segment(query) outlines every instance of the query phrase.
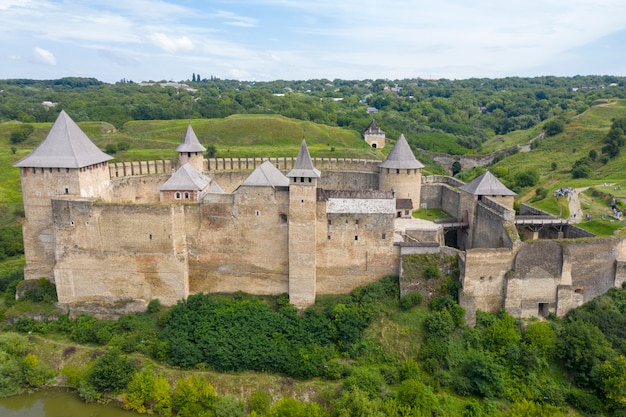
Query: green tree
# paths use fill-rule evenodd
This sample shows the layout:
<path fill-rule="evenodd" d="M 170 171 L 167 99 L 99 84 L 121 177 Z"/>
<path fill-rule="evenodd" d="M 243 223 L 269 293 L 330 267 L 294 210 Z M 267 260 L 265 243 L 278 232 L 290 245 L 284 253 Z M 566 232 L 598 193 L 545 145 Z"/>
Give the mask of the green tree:
<path fill-rule="evenodd" d="M 131 380 L 137 368 L 134 362 L 120 352 L 118 349 L 112 348 L 96 360 L 91 370 L 89 377 L 89 381 L 94 388 L 99 392 L 105 392 L 114 393 L 122 391 Z"/>
<path fill-rule="evenodd" d="M 178 379 L 174 389 L 173 396 L 173 404 L 176 410 L 178 410 L 176 415 L 180 417 L 194 417 L 200 415 L 208 410 L 212 410 L 216 394 L 214 387 L 204 379 L 196 375 L 192 375 L 183 379 Z"/>
<path fill-rule="evenodd" d="M 157 413 L 162 416 L 170 416 L 172 413 L 172 400 L 170 388 L 168 381 L 162 375 L 155 375 L 153 371 L 147 369 L 134 374 L 132 380 L 128 383 L 127 393 L 124 399 L 124 404 L 125 408 L 141 413 Z"/>
<path fill-rule="evenodd" d="M 565 130 L 565 124 L 563 120 L 559 119 L 552 119 L 544 124 L 544 130 L 548 136 L 553 136 L 562 132 Z"/>

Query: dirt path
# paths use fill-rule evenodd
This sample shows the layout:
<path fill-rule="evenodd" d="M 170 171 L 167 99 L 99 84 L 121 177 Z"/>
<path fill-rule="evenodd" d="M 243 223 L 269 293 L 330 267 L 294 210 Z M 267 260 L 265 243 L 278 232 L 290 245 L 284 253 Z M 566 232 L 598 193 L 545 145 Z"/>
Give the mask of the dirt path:
<path fill-rule="evenodd" d="M 578 188 L 573 190 L 569 197 L 569 201 L 568 206 L 569 206 L 570 216 L 569 220 L 574 223 L 582 222 L 583 218 L 583 214 L 579 198 L 579 194 L 590 187 L 584 187 L 582 188 Z"/>

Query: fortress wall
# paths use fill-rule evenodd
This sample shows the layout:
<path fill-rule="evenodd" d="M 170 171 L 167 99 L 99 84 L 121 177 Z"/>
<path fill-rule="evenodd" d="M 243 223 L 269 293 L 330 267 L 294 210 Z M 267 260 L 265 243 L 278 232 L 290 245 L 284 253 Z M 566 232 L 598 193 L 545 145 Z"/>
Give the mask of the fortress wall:
<path fill-rule="evenodd" d="M 463 286 L 459 296 L 459 302 L 466 310 L 466 322 L 471 325 L 475 323 L 475 314 L 477 310 L 494 313 L 504 306 L 505 284 L 505 276 L 512 268 L 516 250 L 508 249 L 471 249 L 466 252 L 465 259 L 460 261 L 461 275 Z"/>
<path fill-rule="evenodd" d="M 275 190 L 271 187 L 256 187 L 242 186 L 233 194 L 208 194 L 203 200 L 197 216 L 186 218 L 186 234 L 189 251 L 189 293 L 206 292 L 229 292 L 244 291 L 254 294 L 278 294 L 288 292 L 288 216 L 289 211 L 288 192 Z"/>
<path fill-rule="evenodd" d="M 423 183 L 422 185 L 419 208 L 430 209 L 438 208 L 442 208 L 442 190 L 443 186 L 440 184 Z"/>
<path fill-rule="evenodd" d="M 460 192 L 451 188 L 450 186 L 442 183 L 427 183 L 422 185 L 420 208 L 426 208 L 431 209 L 438 208 L 443 210 L 451 216 L 459 219 L 462 217 L 461 212 L 461 199 Z"/>
<path fill-rule="evenodd" d="M 400 248 L 393 245 L 394 219 L 394 213 L 372 213 L 368 214 L 340 213 L 327 213 L 325 202 L 318 202 L 317 209 L 317 271 L 317 294 L 339 294 L 346 293 L 357 287 L 377 280 L 386 275 L 399 275 L 399 268 Z"/>
<path fill-rule="evenodd" d="M 476 209 L 473 226 L 472 247 L 475 248 L 503 248 L 501 247 L 511 248 L 513 244 L 502 219 L 501 213 L 494 211 L 491 206 L 487 206 L 484 201 L 479 201 Z"/>
<path fill-rule="evenodd" d="M 324 171 L 318 181 L 318 188 L 330 190 L 378 190 L 378 174 L 374 173 L 360 172 L 348 172 Z"/>
<path fill-rule="evenodd" d="M 624 259 L 623 249 L 624 245 L 623 240 L 612 238 L 603 239 L 562 241 L 564 260 L 571 275 L 571 283 L 572 287 L 581 289 L 585 302 L 603 294 L 615 285 L 616 267 L 616 262 Z"/>
<path fill-rule="evenodd" d="M 171 305 L 188 294 L 185 289 L 186 273 L 186 252 L 184 246 L 173 245 L 171 241 L 180 241 L 176 220 L 185 215 L 181 207 L 150 205 L 135 206 L 111 204 L 95 204 L 91 201 L 54 200 L 53 204 L 56 241 L 56 264 L 54 268 L 59 302 L 64 303 L 107 301 L 138 299 L 147 302 L 153 298 L 159 298 L 164 305 Z"/>
<path fill-rule="evenodd" d="M 118 178 L 122 177 L 143 175 L 170 174 L 174 171 L 174 165 L 171 160 L 152 160 L 154 161 L 128 162 L 110 162 L 108 165 L 110 176 L 112 178 Z"/>
<path fill-rule="evenodd" d="M 460 210 L 460 194 L 458 191 L 454 190 L 447 186 L 441 186 L 441 192 L 442 196 L 441 198 L 442 202 L 441 209 L 443 210 L 451 216 L 457 218 L 461 217 Z"/>
<path fill-rule="evenodd" d="M 115 178 L 111 180 L 111 196 L 113 201 L 117 203 L 125 203 L 144 204 L 157 203 L 160 199 L 158 188 L 165 183 L 170 178 L 170 174 L 157 174 L 159 175 L 145 176 L 125 177 Z"/>
<path fill-rule="evenodd" d="M 594 237 L 596 236 L 594 234 L 574 225 L 570 225 L 565 228 L 564 235 L 564 237 L 570 239 L 576 239 Z"/>
<path fill-rule="evenodd" d="M 514 272 L 508 281 L 505 296 L 505 309 L 515 317 L 527 317 L 538 316 L 543 310 L 543 314 L 549 312 L 556 313 L 558 292 L 559 286 L 571 284 L 567 278 L 564 282 L 562 275 L 563 269 L 563 248 L 559 242 L 543 240 L 530 242 L 521 246 L 518 252 L 513 266 Z"/>
<path fill-rule="evenodd" d="M 296 157 L 281 157 L 269 158 L 265 157 L 263 158 L 210 158 L 206 160 L 204 164 L 206 171 L 212 172 L 226 170 L 242 170 L 253 171 L 266 160 L 271 161 L 280 171 L 288 171 L 294 168 Z M 382 161 L 376 160 L 341 158 L 311 158 L 315 167 L 320 170 L 356 171 L 365 172 L 378 172 L 378 164 Z"/>
<path fill-rule="evenodd" d="M 452 187 L 460 187 L 466 184 L 453 177 L 448 176 L 436 175 L 430 176 L 422 176 L 422 184 L 431 184 L 433 183 L 446 184 Z"/>

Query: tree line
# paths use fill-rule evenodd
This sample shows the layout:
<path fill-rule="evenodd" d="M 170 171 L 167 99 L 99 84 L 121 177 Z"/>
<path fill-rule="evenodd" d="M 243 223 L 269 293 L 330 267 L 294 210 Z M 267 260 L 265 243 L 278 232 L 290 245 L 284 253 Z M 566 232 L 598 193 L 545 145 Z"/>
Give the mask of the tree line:
<path fill-rule="evenodd" d="M 413 146 L 434 151 L 458 154 L 477 152 L 482 143 L 494 135 L 501 135 L 514 130 L 527 129 L 565 112 L 581 113 L 599 99 L 626 97 L 626 77 L 594 76 L 448 80 L 405 79 L 401 80 L 325 80 L 250 82 L 212 78 L 204 80 L 194 73 L 188 83 L 190 88 L 161 87 L 159 83 L 135 83 L 127 81 L 109 84 L 90 78 L 67 78 L 56 80 L 0 80 L 0 121 L 15 120 L 26 122 L 52 122 L 63 108 L 77 121 L 108 121 L 120 130 L 127 121 L 199 118 L 220 118 L 235 114 L 279 114 L 287 117 L 362 131 L 374 119 L 390 138 L 397 138 L 402 132 Z"/>

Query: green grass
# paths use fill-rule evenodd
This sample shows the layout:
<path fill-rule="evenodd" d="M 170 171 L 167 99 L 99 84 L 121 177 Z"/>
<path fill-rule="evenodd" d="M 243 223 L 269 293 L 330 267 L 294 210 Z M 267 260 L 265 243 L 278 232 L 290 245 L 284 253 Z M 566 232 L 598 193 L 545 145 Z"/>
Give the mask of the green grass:
<path fill-rule="evenodd" d="M 0 274 L 5 274 L 16 270 L 23 267 L 25 263 L 23 254 L 22 256 L 17 256 L 6 259 L 0 262 Z"/>
<path fill-rule="evenodd" d="M 619 231 L 626 225 L 626 220 L 618 221 L 614 218 L 610 218 L 607 216 L 601 216 L 603 217 L 593 218 L 591 220 L 582 222 L 577 224 L 577 226 L 590 232 L 598 236 L 613 236 Z"/>
<path fill-rule="evenodd" d="M 513 146 L 527 144 L 532 139 L 538 136 L 542 133 L 542 128 L 543 122 L 527 130 L 523 130 L 511 132 L 504 135 L 498 135 L 491 138 L 482 144 L 480 154 L 487 154 L 502 149 Z"/>
<path fill-rule="evenodd" d="M 412 216 L 415 218 L 432 221 L 439 219 L 444 219 L 452 217 L 447 213 L 441 209 L 420 209 L 412 212 Z"/>

